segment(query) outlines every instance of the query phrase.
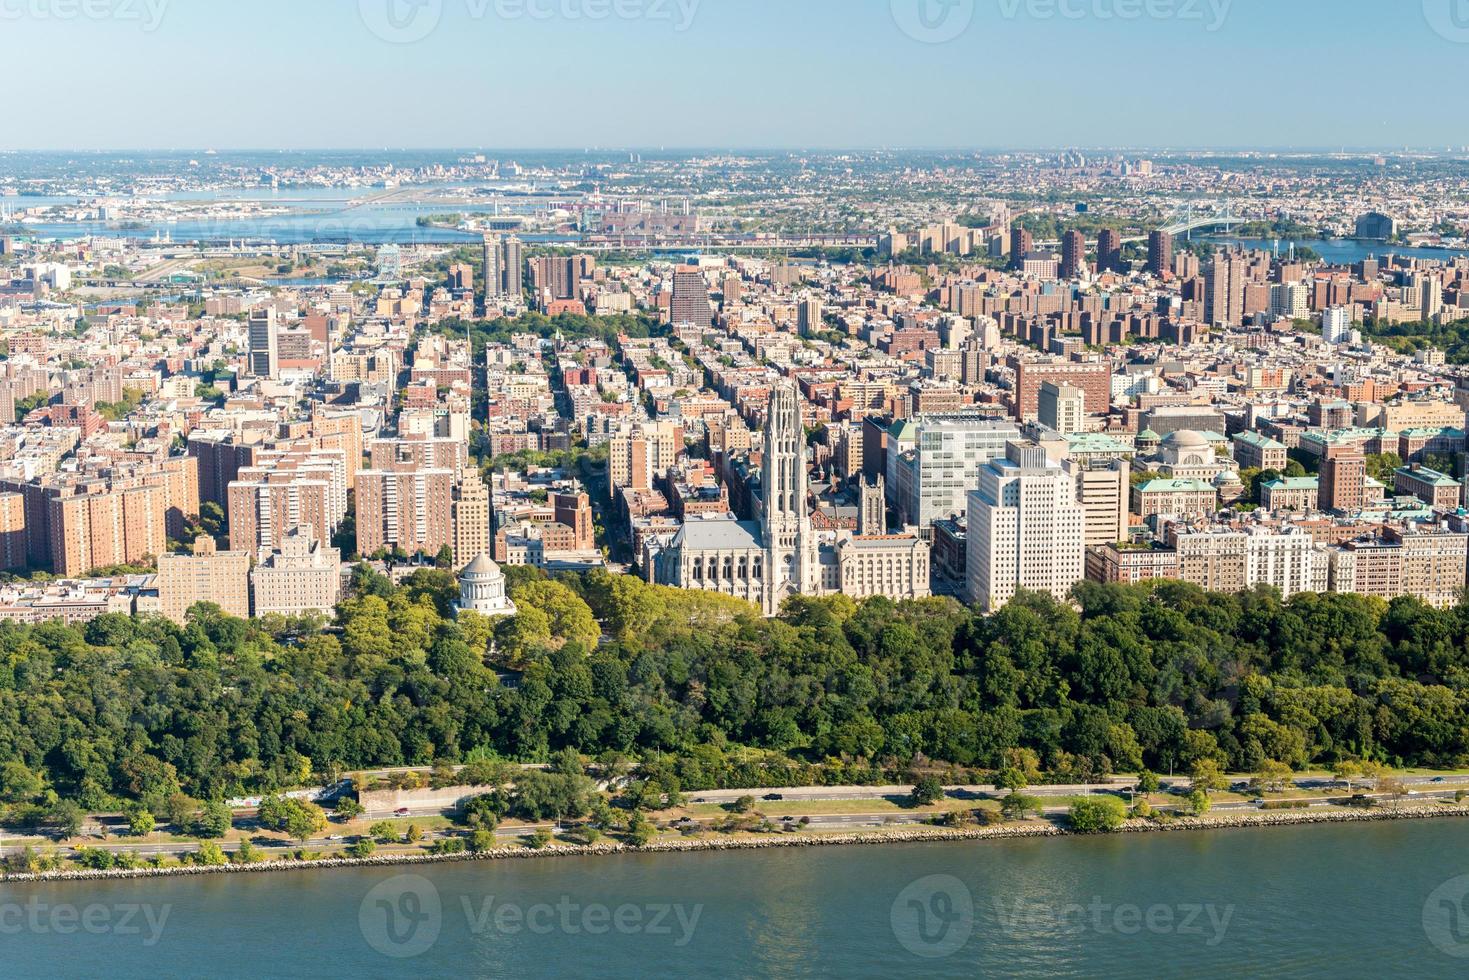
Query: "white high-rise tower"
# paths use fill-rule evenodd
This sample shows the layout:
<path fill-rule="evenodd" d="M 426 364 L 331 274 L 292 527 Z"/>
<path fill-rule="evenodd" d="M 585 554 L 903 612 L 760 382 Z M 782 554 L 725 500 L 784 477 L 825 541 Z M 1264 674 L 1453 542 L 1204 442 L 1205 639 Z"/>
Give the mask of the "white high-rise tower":
<path fill-rule="evenodd" d="M 485 302 L 487 307 L 504 295 L 503 273 L 501 263 L 502 241 L 499 235 L 486 234 L 483 245 Z"/>
<path fill-rule="evenodd" d="M 981 470 L 978 489 L 968 494 L 968 600 L 985 612 L 994 612 L 1008 603 L 1020 589 L 1045 592 L 1064 602 L 1074 586 L 1085 577 L 1087 510 L 1077 499 L 1076 476 L 1050 463 L 1045 449 L 1033 443 L 1012 442 L 1006 447 L 1006 458 L 993 461 Z"/>

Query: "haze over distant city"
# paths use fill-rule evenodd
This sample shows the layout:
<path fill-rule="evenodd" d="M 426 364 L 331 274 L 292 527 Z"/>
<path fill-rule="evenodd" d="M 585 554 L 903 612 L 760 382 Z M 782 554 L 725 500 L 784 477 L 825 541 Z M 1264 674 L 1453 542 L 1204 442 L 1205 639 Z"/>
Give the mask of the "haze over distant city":
<path fill-rule="evenodd" d="M 1176 147 L 1445 148 L 1456 143 L 1440 98 L 1469 84 L 1469 17 L 1460 0 L 887 0 L 341 0 L 317 5 L 278 0 L 231 4 L 193 0 L 0 0 L 10 78 L 45 95 L 0 132 L 0 149 L 399 147 L 870 147 L 1133 146 Z"/>

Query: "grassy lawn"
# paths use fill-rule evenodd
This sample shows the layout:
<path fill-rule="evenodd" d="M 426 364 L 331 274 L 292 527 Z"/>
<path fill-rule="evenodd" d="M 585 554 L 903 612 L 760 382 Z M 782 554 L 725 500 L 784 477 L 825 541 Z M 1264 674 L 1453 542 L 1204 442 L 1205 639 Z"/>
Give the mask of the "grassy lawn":
<path fill-rule="evenodd" d="M 757 801 L 752 813 L 776 819 L 786 816 L 796 817 L 818 815 L 877 814 L 908 815 L 935 814 L 963 810 L 986 809 L 999 810 L 998 801 L 949 799 L 929 807 L 913 807 L 901 805 L 889 799 L 875 798 L 863 800 L 778 801 Z M 719 804 L 697 804 L 675 811 L 668 811 L 674 817 L 685 815 L 700 819 L 739 815 Z"/>
<path fill-rule="evenodd" d="M 830 814 L 907 813 L 920 811 L 901 806 L 889 800 L 876 798 L 867 800 L 787 801 L 757 802 L 751 813 L 774 817 L 820 814 Z M 696 818 L 719 817 L 730 815 L 740 815 L 720 804 L 695 804 L 679 812 Z"/>
<path fill-rule="evenodd" d="M 1469 770 L 1443 770 L 1423 768 L 1406 768 L 1393 770 L 1394 774 L 1399 776 L 1458 777 L 1469 781 Z M 1329 771 L 1317 770 L 1308 770 L 1295 774 L 1295 778 L 1334 778 Z M 1249 774 L 1242 775 L 1230 778 L 1247 778 Z"/>
<path fill-rule="evenodd" d="M 380 820 L 362 818 L 345 823 L 332 822 L 324 833 L 325 836 L 338 835 L 349 836 L 366 835 L 370 827 L 382 823 L 393 827 L 401 832 L 411 825 L 415 826 L 421 831 L 438 831 L 452 828 L 457 825 L 450 818 L 440 815 L 431 816 L 396 818 L 387 818 Z"/>

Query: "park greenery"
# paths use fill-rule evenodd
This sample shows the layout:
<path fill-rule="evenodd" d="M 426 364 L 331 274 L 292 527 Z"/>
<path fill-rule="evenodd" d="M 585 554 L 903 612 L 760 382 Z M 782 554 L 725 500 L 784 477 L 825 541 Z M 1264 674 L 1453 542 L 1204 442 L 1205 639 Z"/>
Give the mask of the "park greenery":
<path fill-rule="evenodd" d="M 1143 233 L 1147 225 L 1147 221 L 1126 219 L 1115 216 L 1092 213 L 1077 213 L 1061 215 L 1045 212 L 1032 212 L 1019 217 L 1014 221 L 1015 226 L 1029 231 L 1037 241 L 1058 241 L 1069 231 L 1079 231 L 1089 239 L 1095 239 L 1102 230 L 1109 230 L 1134 235 Z"/>
<path fill-rule="evenodd" d="M 559 334 L 569 340 L 599 339 L 611 345 L 620 336 L 642 339 L 668 335 L 668 327 L 645 315 L 624 314 L 597 316 L 563 314 L 553 317 L 531 311 L 513 318 L 467 321 L 457 318 L 446 318 L 432 325 L 433 332 L 457 339 L 470 338 L 476 356 L 481 356 L 489 344 L 510 344 L 515 335 L 532 335 L 544 340 L 552 340 Z"/>
<path fill-rule="evenodd" d="M 87 624 L 0 625 L 0 805 L 7 822 L 73 830 L 86 812 L 121 812 L 140 831 L 161 820 L 214 840 L 229 830 L 228 798 L 265 794 L 262 821 L 302 841 L 326 824 L 319 808 L 272 795 L 374 767 L 549 762 L 552 768 L 484 801 L 477 829 L 490 831 L 506 813 L 533 819 L 577 815 L 596 805 L 579 759 L 628 773 L 627 797 L 669 805 L 682 792 L 712 788 L 862 783 L 912 776 L 917 798 L 938 799 L 942 790 L 923 773 L 987 770 L 1015 793 L 1030 783 L 1083 781 L 1121 772 L 1191 773 L 1205 801 L 1225 771 L 1258 772 L 1267 789 L 1302 767 L 1469 765 L 1469 606 L 1439 611 L 1408 597 L 1390 602 L 1350 595 L 1209 594 L 1182 583 L 1076 587 L 1073 604 L 1025 593 L 996 615 L 982 616 L 950 600 L 794 599 L 771 621 L 743 602 L 713 594 L 665 589 L 604 572 L 551 578 L 533 569 L 508 569 L 514 619 L 452 615 L 457 583 L 445 570 L 422 569 L 399 585 L 363 566 L 331 624 L 275 617 L 244 622 L 201 603 L 182 627 L 156 617 L 103 616 Z"/>
<path fill-rule="evenodd" d="M 1230 230 L 1233 235 L 1240 238 L 1257 238 L 1294 239 L 1323 237 L 1319 229 L 1313 226 L 1285 218 L 1279 218 L 1273 221 L 1251 221 L 1233 225 Z"/>
<path fill-rule="evenodd" d="M 1069 826 L 1076 833 L 1105 833 L 1114 831 L 1121 826 L 1127 816 L 1125 806 L 1119 798 L 1107 796 L 1091 796 L 1076 799 L 1071 806 L 1069 816 Z"/>
<path fill-rule="evenodd" d="M 1444 350 L 1446 362 L 1453 364 L 1469 363 L 1469 318 L 1447 323 L 1410 322 L 1394 324 L 1376 323 L 1370 319 L 1362 327 L 1363 336 L 1400 354 L 1409 355 L 1425 349 Z"/>

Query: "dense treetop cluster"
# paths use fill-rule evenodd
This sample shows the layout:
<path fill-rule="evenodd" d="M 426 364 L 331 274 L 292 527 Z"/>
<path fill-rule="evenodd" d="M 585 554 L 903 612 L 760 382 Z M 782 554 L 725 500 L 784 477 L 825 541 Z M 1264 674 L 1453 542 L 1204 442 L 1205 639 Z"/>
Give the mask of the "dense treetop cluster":
<path fill-rule="evenodd" d="M 1034 778 L 1080 779 L 1139 769 L 1186 772 L 1204 758 L 1243 772 L 1273 761 L 1299 767 L 1356 758 L 1399 764 L 1466 765 L 1469 608 L 1437 611 L 1411 599 L 1384 602 L 1350 595 L 1207 594 L 1178 582 L 1132 587 L 1080 585 L 1073 606 L 1026 594 L 994 616 L 980 616 L 951 601 L 797 599 L 770 622 L 741 602 L 705 593 L 664 589 L 605 573 L 550 579 L 530 569 L 509 569 L 518 617 L 493 621 L 454 613 L 455 581 L 449 573 L 422 570 L 399 586 L 362 566 L 334 621 L 237 620 L 201 604 L 183 629 L 158 618 L 102 617 L 86 625 L 0 626 L 0 801 L 13 821 L 68 800 L 95 811 L 140 804 L 162 814 L 178 808 L 181 795 L 200 801 L 264 793 L 370 767 L 454 763 L 487 758 L 542 762 L 569 748 L 591 758 L 639 760 L 666 785 L 691 789 L 853 779 L 934 762 L 976 770 L 1023 769 Z"/>

